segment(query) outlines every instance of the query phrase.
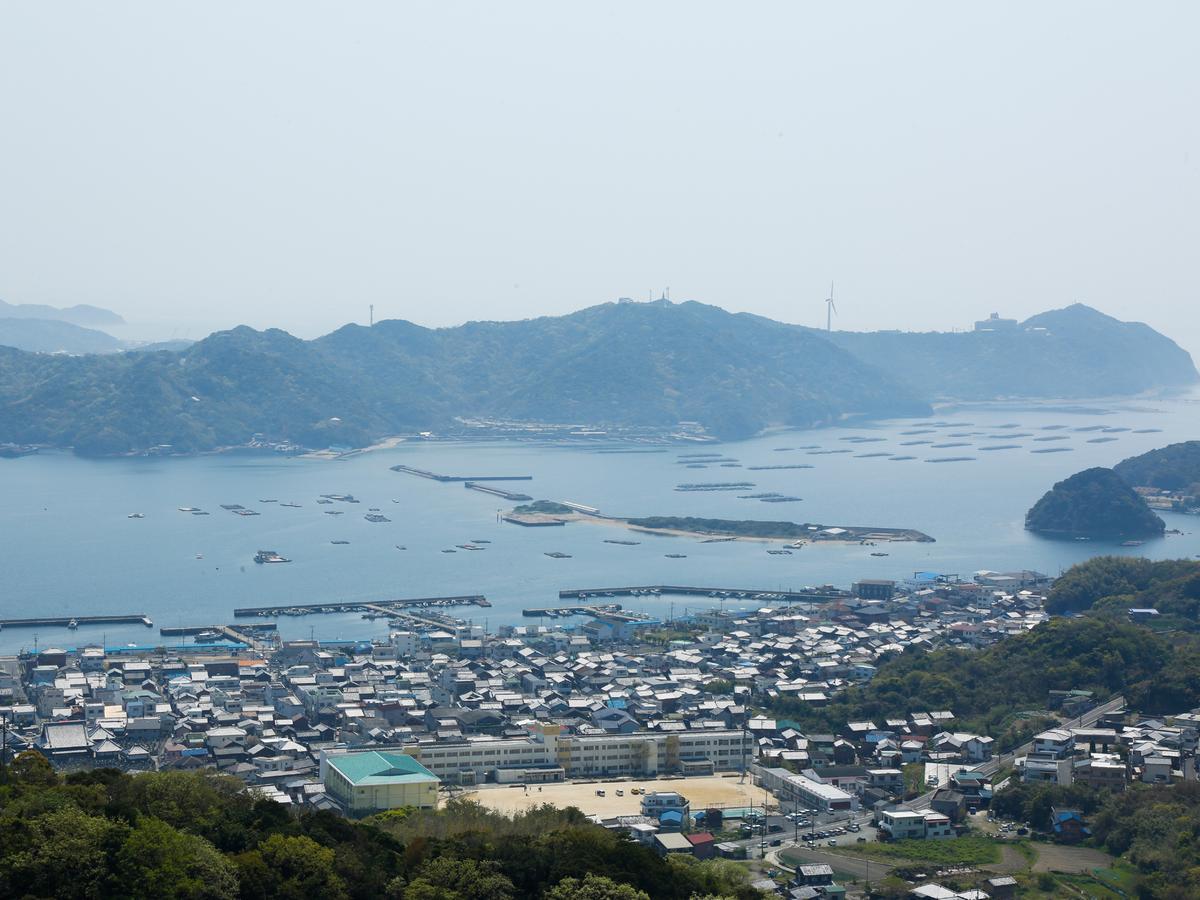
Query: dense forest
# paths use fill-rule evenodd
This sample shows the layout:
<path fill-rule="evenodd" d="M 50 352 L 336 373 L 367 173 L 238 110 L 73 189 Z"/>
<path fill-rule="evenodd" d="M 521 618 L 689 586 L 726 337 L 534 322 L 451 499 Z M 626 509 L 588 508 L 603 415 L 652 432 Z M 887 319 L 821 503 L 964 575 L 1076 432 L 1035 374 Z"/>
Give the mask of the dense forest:
<path fill-rule="evenodd" d="M 1114 467 L 1118 475 L 1132 487 L 1150 487 L 1177 492 L 1195 497 L 1200 495 L 1200 441 L 1188 441 L 1174 444 L 1123 460 Z"/>
<path fill-rule="evenodd" d="M 395 810 L 358 823 L 327 812 L 293 814 L 279 804 L 254 797 L 236 778 L 202 773 L 163 772 L 130 776 L 113 770 L 84 771 L 60 777 L 39 754 L 29 751 L 0 771 L 0 896 L 76 900 L 108 898 L 291 900 L 516 900 L 648 900 L 652 898 L 757 898 L 761 894 L 748 886 L 748 869 L 725 860 L 664 859 L 645 847 L 587 821 L 578 810 L 542 807 L 511 819 L 458 799 L 439 811 Z"/>
<path fill-rule="evenodd" d="M 1185 559 L 1152 561 L 1144 558 L 1121 556 L 1100 556 L 1074 566 L 1056 580 L 1047 598 L 1047 610 L 1057 615 L 1091 610 L 1095 607 L 1124 614 L 1129 608 L 1154 608 L 1163 613 L 1182 616 L 1190 620 L 1190 629 L 1195 629 L 1200 612 L 1200 562 Z"/>
<path fill-rule="evenodd" d="M 1022 727 L 1021 714 L 1045 711 L 1050 690 L 1091 690 L 1101 699 L 1121 692 L 1131 707 L 1150 714 L 1182 711 L 1200 705 L 1200 685 L 1192 675 L 1200 669 L 1200 641 L 1190 635 L 1159 636 L 1144 627 L 1089 616 L 1075 619 L 1059 618 L 978 651 L 947 648 L 927 652 L 914 647 L 881 663 L 873 680 L 840 693 L 826 706 L 818 708 L 800 701 L 780 697 L 768 705 L 776 715 L 797 721 L 803 729 L 837 730 L 846 722 L 901 717 L 913 712 L 949 709 L 958 717 L 955 728 L 996 736 L 1003 750 L 1020 743 L 1034 725 Z"/>
<path fill-rule="evenodd" d="M 1096 467 L 1079 472 L 1056 484 L 1026 513 L 1025 528 L 1048 536 L 1110 539 L 1138 539 L 1159 536 L 1165 532 L 1165 524 L 1147 505 L 1145 501 L 1111 469 Z"/>
<path fill-rule="evenodd" d="M 1083 813 L 1093 834 L 1092 842 L 1113 855 L 1125 857 L 1138 871 L 1136 890 L 1139 897 L 1178 900 L 1200 896 L 1200 784 L 1191 782 L 1165 786 L 1135 786 L 1123 793 L 1113 793 L 1077 785 L 1067 786 L 1018 784 L 998 793 L 992 802 L 992 809 L 1001 815 L 1028 822 L 1041 829 L 1049 828 L 1052 807 L 1074 809 Z"/>

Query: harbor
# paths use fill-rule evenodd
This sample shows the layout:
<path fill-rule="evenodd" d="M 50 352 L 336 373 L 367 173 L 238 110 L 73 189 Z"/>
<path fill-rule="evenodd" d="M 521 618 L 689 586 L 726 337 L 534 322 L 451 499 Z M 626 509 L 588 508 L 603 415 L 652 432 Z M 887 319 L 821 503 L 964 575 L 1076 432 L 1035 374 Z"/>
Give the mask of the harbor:
<path fill-rule="evenodd" d="M 580 600 L 603 597 L 672 595 L 705 597 L 718 600 L 754 600 L 766 602 L 804 603 L 831 602 L 851 598 L 852 592 L 830 586 L 806 587 L 798 591 L 784 590 L 769 591 L 740 588 L 721 588 L 671 585 L 634 586 L 560 590 L 559 599 L 576 599 Z"/>
<path fill-rule="evenodd" d="M 482 595 L 465 595 L 459 596 L 347 602 L 342 601 L 304 604 L 283 604 L 279 605 L 235 608 L 234 618 L 293 616 L 355 612 L 372 612 L 377 614 L 388 615 L 409 609 L 453 608 L 467 606 L 490 607 L 491 603 Z"/>
<path fill-rule="evenodd" d="M 620 613 L 623 605 L 616 603 L 610 604 L 565 606 L 552 607 L 526 608 L 522 610 L 522 615 L 527 618 L 583 616 L 608 615 Z"/>
<path fill-rule="evenodd" d="M 261 651 L 269 650 L 278 640 L 275 623 L 265 623 L 256 625 L 238 626 L 220 624 L 199 626 L 160 626 L 159 633 L 163 636 L 192 636 L 197 643 L 212 643 L 226 641 Z"/>

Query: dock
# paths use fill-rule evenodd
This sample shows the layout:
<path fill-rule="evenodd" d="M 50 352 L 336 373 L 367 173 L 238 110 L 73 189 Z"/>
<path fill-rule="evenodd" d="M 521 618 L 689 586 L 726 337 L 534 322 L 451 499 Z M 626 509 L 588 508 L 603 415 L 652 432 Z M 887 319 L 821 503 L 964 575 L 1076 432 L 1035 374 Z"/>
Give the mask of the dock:
<path fill-rule="evenodd" d="M 207 631 L 217 632 L 226 640 L 249 647 L 257 651 L 269 650 L 272 643 L 261 639 L 260 634 L 275 632 L 277 626 L 273 623 L 243 627 L 219 624 L 199 626 L 163 626 L 158 630 L 162 636 L 191 636 Z"/>
<path fill-rule="evenodd" d="M 238 608 L 234 610 L 234 618 L 261 617 L 287 615 L 293 616 L 315 614 L 329 614 L 351 612 L 367 612 L 383 615 L 397 613 L 407 609 L 447 608 L 464 606 L 491 607 L 490 602 L 482 595 L 465 595 L 459 596 L 363 601 L 340 601 L 305 604 L 288 604 L 269 606 Z"/>
<path fill-rule="evenodd" d="M 739 588 L 725 588 L 667 585 L 652 585 L 562 590 L 558 593 L 560 598 L 581 600 L 623 596 L 638 596 L 650 594 L 706 597 L 713 600 L 755 600 L 765 602 L 809 603 L 837 601 L 851 597 L 851 592 L 830 586 L 818 587 L 806 587 L 798 591 L 770 590 Z"/>
<path fill-rule="evenodd" d="M 38 627 L 69 627 L 71 622 L 75 622 L 77 626 L 94 625 L 125 624 L 141 624 L 147 627 L 153 627 L 153 622 L 149 616 L 143 613 L 132 614 L 89 616 L 73 616 L 0 619 L 0 630 L 7 628 Z"/>
<path fill-rule="evenodd" d="M 447 475 L 404 465 L 396 465 L 391 467 L 392 471 L 408 474 L 441 482 L 485 482 L 508 481 L 533 481 L 533 475 L 491 475 L 473 476 Z"/>
<path fill-rule="evenodd" d="M 474 490 L 495 496 L 511 502 L 524 502 L 531 501 L 533 498 L 529 495 L 522 493 L 511 492 L 481 484 L 475 481 L 466 481 L 463 486 L 468 489 Z"/>
<path fill-rule="evenodd" d="M 263 623 L 247 626 L 208 625 L 190 626 L 161 626 L 158 632 L 164 636 L 193 636 L 205 631 L 217 631 L 223 633 L 225 629 L 231 629 L 245 633 L 274 632 L 277 628 L 276 623 Z"/>
<path fill-rule="evenodd" d="M 583 615 L 604 615 L 618 613 L 622 610 L 621 604 L 617 603 L 612 604 L 567 606 L 536 608 L 526 608 L 522 610 L 522 615 L 529 618 L 542 617 L 561 617 Z"/>

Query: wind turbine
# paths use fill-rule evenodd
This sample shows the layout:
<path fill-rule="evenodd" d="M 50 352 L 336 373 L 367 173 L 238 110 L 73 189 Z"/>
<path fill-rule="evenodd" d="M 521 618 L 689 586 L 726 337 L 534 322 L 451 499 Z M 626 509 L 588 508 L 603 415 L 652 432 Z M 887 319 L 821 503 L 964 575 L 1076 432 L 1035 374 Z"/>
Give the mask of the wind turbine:
<path fill-rule="evenodd" d="M 832 280 L 829 295 L 826 299 L 827 309 L 827 332 L 831 332 L 831 326 L 832 314 L 836 313 L 836 308 L 833 295 L 834 293 L 834 284 Z"/>

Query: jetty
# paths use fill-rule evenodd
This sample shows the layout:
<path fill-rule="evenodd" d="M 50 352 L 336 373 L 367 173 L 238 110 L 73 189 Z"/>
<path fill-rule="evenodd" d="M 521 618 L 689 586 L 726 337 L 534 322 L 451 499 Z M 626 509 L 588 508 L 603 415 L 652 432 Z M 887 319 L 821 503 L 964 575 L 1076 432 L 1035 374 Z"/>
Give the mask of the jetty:
<path fill-rule="evenodd" d="M 147 627 L 153 627 L 153 622 L 149 616 L 143 613 L 133 614 L 88 616 L 62 616 L 30 618 L 18 618 L 0 619 L 0 630 L 7 628 L 38 627 L 71 627 L 72 623 L 78 626 L 120 624 L 141 624 Z"/>
<path fill-rule="evenodd" d="M 447 475 L 404 465 L 396 465 L 391 467 L 392 471 L 408 474 L 441 482 L 468 482 L 525 481 L 534 480 L 532 475 L 491 475 L 473 476 Z"/>
<path fill-rule="evenodd" d="M 477 491 L 496 496 L 503 499 L 514 502 L 527 502 L 533 499 L 530 495 L 508 491 L 498 488 L 491 487 L 474 481 L 466 481 L 463 486 L 468 489 Z"/>
<path fill-rule="evenodd" d="M 491 607 L 490 602 L 482 595 L 464 595 L 462 596 L 418 598 L 366 601 L 340 601 L 304 604 L 285 604 L 269 606 L 238 608 L 234 610 L 234 618 L 263 617 L 285 615 L 294 616 L 316 614 L 330 614 L 350 612 L 369 612 L 382 615 L 389 615 L 407 609 L 447 608 L 464 606 Z"/>
<path fill-rule="evenodd" d="M 560 590 L 559 599 L 597 599 L 609 597 L 655 595 L 700 596 L 716 600 L 743 599 L 767 602 L 800 602 L 804 603 L 831 602 L 852 597 L 852 592 L 830 586 L 806 587 L 796 591 L 748 589 L 744 588 L 726 588 L 668 585 L 650 585 Z"/>

